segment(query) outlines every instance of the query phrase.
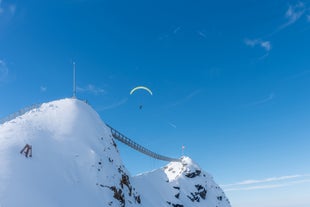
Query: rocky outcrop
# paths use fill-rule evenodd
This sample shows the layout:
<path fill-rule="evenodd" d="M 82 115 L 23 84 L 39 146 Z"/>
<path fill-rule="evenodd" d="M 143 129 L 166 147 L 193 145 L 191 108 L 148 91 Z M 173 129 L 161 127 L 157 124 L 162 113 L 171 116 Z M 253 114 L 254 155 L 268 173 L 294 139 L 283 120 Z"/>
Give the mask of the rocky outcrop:
<path fill-rule="evenodd" d="M 147 192 L 143 196 L 147 199 L 154 197 L 158 197 L 166 202 L 159 206 L 173 207 L 191 207 L 189 206 L 202 207 L 208 206 L 211 207 L 230 207 L 230 204 L 224 193 L 218 185 L 213 180 L 212 176 L 205 172 L 188 157 L 182 157 L 180 162 L 172 162 L 161 169 L 135 177 L 138 182 L 138 187 L 149 183 Z M 156 177 L 160 178 L 160 180 L 150 182 L 151 179 Z M 157 188 L 157 185 L 161 185 L 161 188 Z"/>

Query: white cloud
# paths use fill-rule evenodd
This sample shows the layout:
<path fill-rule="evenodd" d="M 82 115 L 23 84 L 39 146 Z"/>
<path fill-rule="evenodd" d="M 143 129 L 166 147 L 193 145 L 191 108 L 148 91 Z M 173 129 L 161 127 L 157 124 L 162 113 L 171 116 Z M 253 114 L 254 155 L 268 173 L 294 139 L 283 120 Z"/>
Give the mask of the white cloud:
<path fill-rule="evenodd" d="M 269 41 L 264 41 L 260 43 L 260 46 L 264 48 L 266 51 L 270 51 L 271 49 L 271 45 Z"/>
<path fill-rule="evenodd" d="M 299 3 L 293 6 L 291 5 L 289 5 L 289 7 L 285 14 L 286 18 L 288 18 L 290 22 L 294 22 L 298 20 L 300 18 L 304 11 L 304 4 L 301 2 L 299 2 Z"/>
<path fill-rule="evenodd" d="M 187 95 L 182 99 L 177 101 L 176 102 L 171 104 L 167 106 L 168 108 L 177 106 L 178 105 L 183 104 L 187 102 L 193 98 L 194 97 L 198 95 L 202 92 L 200 89 L 198 89 L 193 91 Z"/>
<path fill-rule="evenodd" d="M 95 86 L 91 84 L 86 85 L 88 86 L 81 88 L 83 87 L 77 87 L 77 91 L 80 92 L 84 92 L 91 93 L 95 95 L 99 95 L 105 93 L 105 90 L 100 88 L 98 88 Z"/>
<path fill-rule="evenodd" d="M 41 92 L 46 92 L 47 91 L 47 87 L 43 86 L 41 86 L 40 89 Z"/>
<path fill-rule="evenodd" d="M 280 27 L 280 29 L 284 29 L 284 28 L 289 26 L 289 25 L 293 24 L 298 20 L 301 18 L 304 13 L 306 9 L 304 3 L 302 2 L 300 2 L 294 5 L 289 5 L 289 6 L 285 14 L 285 18 L 287 19 L 287 22 Z"/>
<path fill-rule="evenodd" d="M 11 14 L 14 15 L 16 11 L 16 5 L 12 4 L 8 6 L 8 9 Z"/>
<path fill-rule="evenodd" d="M 247 105 L 252 106 L 254 106 L 264 104 L 268 102 L 273 100 L 275 95 L 273 94 L 275 93 L 271 93 L 266 97 L 256 101 L 249 104 Z"/>
<path fill-rule="evenodd" d="M 270 182 L 277 181 L 285 180 L 290 179 L 304 177 L 310 177 L 310 175 L 288 175 L 290 176 L 285 176 L 275 177 L 267 178 L 258 180 L 252 179 L 239 182 L 230 184 L 222 185 L 222 187 L 234 186 L 241 185 L 245 185 L 254 184 Z"/>
<path fill-rule="evenodd" d="M 207 39 L 207 35 L 204 33 L 200 31 L 197 31 L 198 35 L 202 37 L 203 38 Z"/>
<path fill-rule="evenodd" d="M 246 45 L 252 47 L 259 46 L 264 49 L 264 50 L 268 52 L 270 51 L 272 47 L 271 48 L 271 43 L 269 41 L 265 41 L 258 39 L 249 40 L 251 39 L 245 39 L 245 41 L 244 41 Z"/>
<path fill-rule="evenodd" d="M 7 77 L 8 75 L 9 70 L 8 69 L 5 62 L 2 60 L 0 60 L 0 82 L 4 81 Z"/>
<path fill-rule="evenodd" d="M 125 98 L 117 102 L 110 105 L 99 108 L 99 111 L 101 111 L 113 109 L 118 107 L 124 104 L 128 101 L 128 98 Z"/>
<path fill-rule="evenodd" d="M 262 185 L 257 185 L 246 187 L 242 187 L 228 188 L 224 190 L 226 191 L 246 191 L 251 190 L 266 189 L 277 188 L 290 186 L 299 184 L 310 183 L 310 179 L 305 179 L 303 180 L 293 181 L 289 182 L 276 184 Z"/>
<path fill-rule="evenodd" d="M 170 122 L 168 122 L 169 125 L 174 128 L 176 128 L 178 127 L 174 124 Z"/>
<path fill-rule="evenodd" d="M 16 11 L 16 5 L 14 4 L 4 4 L 3 5 L 2 0 L 0 0 L 0 15 L 6 15 L 6 14 L 10 17 L 14 16 L 14 15 Z"/>
<path fill-rule="evenodd" d="M 251 180 L 247 180 L 235 183 L 223 185 L 220 186 L 226 190 L 224 191 L 242 191 L 253 190 L 262 189 L 277 188 L 289 186 L 298 184 L 309 183 L 310 179 L 309 180 L 310 175 L 309 174 L 306 174 L 302 175 L 294 175 L 284 176 L 274 177 L 257 180 L 253 179 Z"/>
<path fill-rule="evenodd" d="M 171 31 L 167 33 L 161 34 L 158 38 L 160 41 L 165 40 L 171 38 L 172 38 L 180 32 L 182 28 L 183 27 L 179 26 L 175 28 Z"/>
<path fill-rule="evenodd" d="M 2 4 L 2 0 L 0 0 L 0 14 L 2 14 L 4 10 L 3 11 Z"/>
<path fill-rule="evenodd" d="M 169 36 L 171 35 L 167 34 L 162 34 L 164 35 L 161 35 L 157 38 L 161 41 L 169 38 Z"/>
<path fill-rule="evenodd" d="M 175 34 L 180 31 L 181 27 L 180 26 L 178 27 L 175 29 L 174 29 L 173 33 Z"/>
<path fill-rule="evenodd" d="M 249 46 L 253 47 L 257 45 L 258 44 L 258 40 L 254 39 L 256 40 L 245 39 L 245 41 L 244 41 L 247 46 Z"/>

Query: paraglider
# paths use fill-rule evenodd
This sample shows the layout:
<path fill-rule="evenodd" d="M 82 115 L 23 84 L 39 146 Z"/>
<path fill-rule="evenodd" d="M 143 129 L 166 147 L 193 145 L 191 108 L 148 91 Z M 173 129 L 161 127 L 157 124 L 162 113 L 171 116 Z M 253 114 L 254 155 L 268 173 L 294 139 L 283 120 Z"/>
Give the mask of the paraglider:
<path fill-rule="evenodd" d="M 148 88 L 144 86 L 138 86 L 134 88 L 130 91 L 130 95 L 134 94 L 137 90 L 143 90 L 147 91 L 150 95 L 153 95 L 152 91 Z M 139 104 L 139 106 L 140 111 L 143 107 L 142 103 L 140 106 Z"/>
<path fill-rule="evenodd" d="M 138 86 L 134 88 L 130 91 L 130 95 L 132 95 L 135 91 L 143 89 L 141 90 L 145 90 L 151 94 L 149 95 L 153 95 L 152 91 L 148 88 L 144 86 Z"/>

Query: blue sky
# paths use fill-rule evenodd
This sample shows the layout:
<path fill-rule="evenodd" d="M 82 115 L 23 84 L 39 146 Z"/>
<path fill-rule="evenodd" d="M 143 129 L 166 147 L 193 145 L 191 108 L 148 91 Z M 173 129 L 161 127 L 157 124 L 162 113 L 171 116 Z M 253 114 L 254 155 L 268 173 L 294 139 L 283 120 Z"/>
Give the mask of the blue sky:
<path fill-rule="evenodd" d="M 78 98 L 87 100 L 105 121 L 137 142 L 159 153 L 173 157 L 181 156 L 181 146 L 185 144 L 185 153 L 214 176 L 216 182 L 223 186 L 234 207 L 258 206 L 271 207 L 310 207 L 310 150 L 310 89 L 310 1 L 269 1 L 265 0 L 229 1 L 168 1 L 156 0 L 110 1 L 88 0 L 24 1 L 0 0 L 0 117 L 4 117 L 26 106 L 72 96 L 72 62 L 76 61 L 77 93 Z M 119 144 L 125 164 L 133 174 L 153 169 L 166 164 L 139 154 Z M 145 85 L 153 91 L 153 96 L 141 91 L 129 96 L 130 89 L 139 85 Z"/>

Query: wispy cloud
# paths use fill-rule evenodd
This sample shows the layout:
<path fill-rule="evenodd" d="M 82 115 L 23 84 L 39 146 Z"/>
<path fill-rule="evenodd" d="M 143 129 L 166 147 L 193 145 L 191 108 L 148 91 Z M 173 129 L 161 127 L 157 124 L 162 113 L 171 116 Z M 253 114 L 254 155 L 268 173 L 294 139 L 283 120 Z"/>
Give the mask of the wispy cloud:
<path fill-rule="evenodd" d="M 262 41 L 261 43 L 260 41 L 260 46 L 266 50 L 266 51 L 270 51 L 271 49 L 271 45 L 269 41 Z"/>
<path fill-rule="evenodd" d="M 175 28 L 173 32 L 175 34 L 180 31 L 181 27 L 180 26 L 176 28 Z"/>
<path fill-rule="evenodd" d="M 118 107 L 124 104 L 128 101 L 128 98 L 125 98 L 117 102 L 107 106 L 100 107 L 99 110 L 99 111 L 103 111 L 113 109 Z"/>
<path fill-rule="evenodd" d="M 188 100 L 197 95 L 202 91 L 199 89 L 196 90 L 192 92 L 186 96 L 186 100 Z"/>
<path fill-rule="evenodd" d="M 287 9 L 283 15 L 283 17 L 285 21 L 285 23 L 284 23 L 279 26 L 273 31 L 270 34 L 266 35 L 264 36 L 269 38 L 273 36 L 289 26 L 293 25 L 295 23 L 305 15 L 306 13 L 310 8 L 306 6 L 306 4 L 300 1 L 298 3 L 294 4 L 290 4 Z M 310 20 L 310 15 L 308 15 L 306 16 L 308 23 Z"/>
<path fill-rule="evenodd" d="M 271 43 L 268 41 L 264 41 L 260 39 L 245 39 L 244 42 L 246 45 L 253 48 L 253 47 L 257 47 L 257 46 L 265 50 L 265 54 L 262 56 L 258 58 L 258 60 L 262 60 L 266 58 L 267 56 L 268 58 L 269 52 L 272 48 Z"/>
<path fill-rule="evenodd" d="M 200 93 L 202 92 L 200 91 L 202 90 L 198 89 L 194 91 L 193 91 L 187 95 L 182 99 L 177 101 L 176 102 L 169 105 L 168 107 L 173 107 L 184 103 L 188 101 Z"/>
<path fill-rule="evenodd" d="M 10 13 L 10 14 L 14 15 L 16 11 L 16 5 L 12 4 L 11 3 L 8 7 L 8 9 Z"/>
<path fill-rule="evenodd" d="M 0 60 L 0 82 L 1 82 L 5 81 L 7 77 L 9 72 L 8 68 L 6 64 L 3 60 Z"/>
<path fill-rule="evenodd" d="M 174 124 L 170 122 L 168 122 L 169 125 L 174 128 L 176 128 L 178 127 Z"/>
<path fill-rule="evenodd" d="M 168 34 L 163 34 L 161 35 L 157 38 L 161 41 L 169 38 L 170 35 Z"/>
<path fill-rule="evenodd" d="M 260 46 L 262 48 L 267 52 L 269 52 L 270 51 L 272 47 L 271 48 L 271 43 L 269 41 L 265 41 L 258 39 L 245 39 L 244 42 L 247 46 L 253 47 Z"/>
<path fill-rule="evenodd" d="M 256 184 L 260 183 L 264 183 L 276 181 L 288 180 L 289 179 L 305 177 L 310 177 L 310 175 L 303 175 L 297 174 L 299 175 L 293 175 L 283 176 L 275 177 L 260 179 L 261 180 L 254 179 L 246 180 L 239 182 L 230 184 L 222 185 L 222 187 L 238 186 L 243 185 Z"/>
<path fill-rule="evenodd" d="M 266 189 L 277 188 L 290 186 L 298 184 L 309 183 L 310 183 L 310 179 L 306 179 L 302 180 L 294 181 L 283 183 L 278 184 L 260 185 L 245 187 L 238 187 L 225 189 L 225 191 L 246 191 L 251 190 Z"/>
<path fill-rule="evenodd" d="M 305 15 L 306 11 L 308 11 L 310 8 L 306 7 L 305 3 L 304 3 L 300 1 L 298 3 L 294 4 L 290 4 L 284 14 L 285 23 L 279 26 L 273 31 L 266 35 L 262 38 L 252 39 L 245 39 L 244 43 L 248 46 L 252 47 L 259 46 L 264 49 L 267 53 L 259 59 L 262 59 L 268 56 L 268 52 L 272 49 L 272 47 L 270 41 L 261 40 L 263 39 L 270 38 L 289 26 L 294 24 L 295 23 Z M 307 21 L 310 22 L 310 15 L 307 15 Z"/>
<path fill-rule="evenodd" d="M 197 31 L 197 34 L 203 38 L 207 39 L 207 35 L 203 32 L 201 31 Z"/>
<path fill-rule="evenodd" d="M 270 93 L 268 96 L 262 99 L 256 101 L 249 104 L 248 105 L 248 106 L 252 106 L 264 104 L 273 100 L 275 95 L 273 94 L 275 93 Z"/>
<path fill-rule="evenodd" d="M 41 86 L 40 89 L 41 92 L 46 92 L 47 91 L 47 87 L 45 86 Z"/>
<path fill-rule="evenodd" d="M 99 88 L 91 84 L 89 84 L 85 87 L 77 87 L 77 91 L 80 92 L 84 93 L 82 92 L 90 93 L 95 95 L 99 95 L 105 93 L 105 90 L 101 88 Z"/>
<path fill-rule="evenodd" d="M 309 69 L 302 71 L 294 74 L 290 76 L 283 80 L 286 81 L 294 79 L 297 79 L 305 76 L 309 76 L 310 72 L 310 69 Z"/>
<path fill-rule="evenodd" d="M 293 5 L 289 5 L 289 6 L 285 14 L 285 18 L 287 19 L 287 22 L 281 26 L 280 25 L 280 29 L 283 29 L 293 24 L 302 17 L 306 10 L 305 4 L 302 2 L 298 2 L 297 4 Z"/>
<path fill-rule="evenodd" d="M 185 27 L 179 26 L 175 27 L 171 27 L 173 28 L 169 31 L 160 35 L 159 35 L 158 39 L 160 40 L 164 40 L 169 39 L 176 37 L 179 33 L 183 33 L 184 36 L 195 34 L 197 37 L 197 35 L 202 38 L 205 39 L 207 39 L 208 38 L 207 33 L 203 30 L 205 29 L 200 29 L 195 31 Z"/>
<path fill-rule="evenodd" d="M 3 12 L 2 3 L 2 0 L 0 0 L 0 16 Z"/>
<path fill-rule="evenodd" d="M 182 27 L 180 26 L 176 27 L 171 31 L 170 29 L 170 32 L 166 33 L 160 35 L 158 39 L 161 41 L 164 40 L 171 38 L 176 35 L 180 32 Z"/>
<path fill-rule="evenodd" d="M 302 174 L 304 175 L 297 174 L 299 175 L 294 175 L 284 176 L 274 177 L 257 180 L 247 180 L 235 183 L 223 185 L 220 186 L 226 190 L 224 191 L 242 191 L 253 190 L 262 189 L 277 188 L 289 186 L 298 184 L 309 183 L 310 181 L 310 175 L 308 174 Z"/>
<path fill-rule="evenodd" d="M 15 14 L 16 10 L 16 5 L 14 4 L 4 4 L 2 0 L 0 0 L 0 15 L 4 15 L 6 14 L 10 16 L 13 16 Z"/>

